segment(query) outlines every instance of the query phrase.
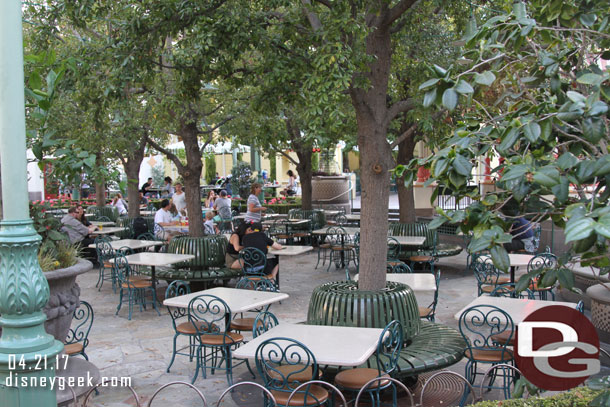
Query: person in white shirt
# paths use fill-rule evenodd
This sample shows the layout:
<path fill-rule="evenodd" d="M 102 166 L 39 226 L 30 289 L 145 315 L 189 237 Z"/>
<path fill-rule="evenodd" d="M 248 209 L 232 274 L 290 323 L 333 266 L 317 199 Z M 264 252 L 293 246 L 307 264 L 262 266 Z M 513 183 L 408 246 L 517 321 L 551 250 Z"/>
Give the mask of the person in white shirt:
<path fill-rule="evenodd" d="M 128 213 L 127 206 L 121 194 L 117 193 L 111 203 L 111 205 L 116 207 L 118 211 L 119 215 L 125 215 Z"/>
<path fill-rule="evenodd" d="M 172 197 L 172 201 L 174 205 L 175 205 L 178 212 L 181 213 L 186 207 L 185 193 L 182 189 L 182 185 L 180 183 L 176 183 L 175 186 L 175 192 Z"/>
<path fill-rule="evenodd" d="M 163 199 L 161 202 L 161 208 L 156 212 L 154 220 L 154 227 L 155 235 L 164 240 L 169 241 L 176 233 L 163 231 L 162 227 L 169 226 L 177 225 L 179 223 L 177 221 L 173 221 L 171 213 L 169 212 L 170 206 L 170 201 L 167 199 Z"/>

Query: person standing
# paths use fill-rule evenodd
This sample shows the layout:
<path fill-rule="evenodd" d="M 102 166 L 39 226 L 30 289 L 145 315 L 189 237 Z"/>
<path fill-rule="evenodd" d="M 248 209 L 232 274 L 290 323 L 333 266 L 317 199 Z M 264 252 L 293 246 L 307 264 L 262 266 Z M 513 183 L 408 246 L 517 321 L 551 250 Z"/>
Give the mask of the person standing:
<path fill-rule="evenodd" d="M 289 196 L 293 196 L 296 195 L 296 177 L 291 169 L 286 172 L 289 177 L 289 183 L 287 187 L 283 190 L 279 192 L 283 195 Z"/>
<path fill-rule="evenodd" d="M 262 188 L 261 184 L 257 183 L 253 183 L 251 186 L 251 190 L 247 202 L 247 212 L 245 216 L 245 221 L 250 223 L 255 222 L 261 222 L 262 213 L 268 209 L 262 206 L 257 196 L 262 192 Z"/>
<path fill-rule="evenodd" d="M 220 196 L 215 200 L 213 208 L 217 212 L 219 221 L 223 219 L 232 219 L 231 204 L 231 199 L 227 197 L 227 190 L 220 190 Z"/>
<path fill-rule="evenodd" d="M 172 201 L 176 207 L 179 213 L 183 213 L 182 212 L 186 207 L 185 193 L 184 192 L 182 188 L 182 184 L 180 183 L 176 183 L 175 186 L 175 191 L 173 195 L 172 196 Z"/>
<path fill-rule="evenodd" d="M 97 229 L 95 226 L 91 225 L 88 227 L 82 224 L 78 218 L 77 206 L 68 208 L 68 213 L 61 220 L 62 226 L 61 231 L 67 234 L 68 237 L 71 244 L 78 244 L 82 247 L 86 247 L 94 242 L 94 239 L 90 238 L 88 235 Z"/>

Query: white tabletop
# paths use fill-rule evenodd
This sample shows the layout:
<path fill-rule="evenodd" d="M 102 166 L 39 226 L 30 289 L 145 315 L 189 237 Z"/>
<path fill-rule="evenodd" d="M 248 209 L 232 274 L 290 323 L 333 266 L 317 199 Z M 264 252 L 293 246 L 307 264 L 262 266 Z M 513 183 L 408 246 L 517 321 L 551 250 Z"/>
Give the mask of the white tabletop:
<path fill-rule="evenodd" d="M 181 232 L 188 233 L 189 229 L 189 227 L 188 225 L 184 226 L 180 225 L 174 225 L 170 226 L 163 226 L 163 230 L 166 231 L 176 231 Z"/>
<path fill-rule="evenodd" d="M 140 215 L 143 216 L 148 216 L 155 215 L 156 212 L 154 211 L 144 210 L 140 210 Z"/>
<path fill-rule="evenodd" d="M 97 226 L 114 226 L 115 224 L 115 222 L 109 221 L 90 221 L 91 224 Z"/>
<path fill-rule="evenodd" d="M 268 249 L 268 254 L 272 254 L 278 256 L 293 256 L 302 254 L 313 250 L 313 246 L 302 246 L 294 245 L 296 246 L 289 245 L 291 246 L 282 246 L 282 249 L 278 250 L 271 248 Z"/>
<path fill-rule="evenodd" d="M 323 228 L 312 231 L 312 234 L 323 235 L 327 235 L 328 233 L 328 229 L 331 228 L 337 228 L 341 226 L 328 226 Z M 359 232 L 360 232 L 360 228 L 352 227 L 341 227 L 345 232 L 348 235 L 354 235 Z"/>
<path fill-rule="evenodd" d="M 560 305 L 567 306 L 572 308 L 576 308 L 576 303 L 555 301 L 549 301 L 525 299 L 519 299 L 504 297 L 493 297 L 486 295 L 482 295 L 474 300 L 454 315 L 455 320 L 459 320 L 461 314 L 468 308 L 478 305 L 493 305 L 507 312 L 513 320 L 514 325 L 521 322 L 533 311 L 549 306 Z"/>
<path fill-rule="evenodd" d="M 129 239 L 123 239 L 119 240 L 116 240 L 109 242 L 113 250 L 117 250 L 126 247 L 135 250 L 146 248 L 154 246 L 160 246 L 164 244 L 164 242 L 158 241 L 143 240 Z M 96 248 L 96 244 L 91 244 L 87 247 L 92 248 Z"/>
<path fill-rule="evenodd" d="M 97 230 L 89 234 L 96 236 L 94 235 L 101 235 L 118 233 L 127 229 L 126 227 L 104 227 L 100 230 Z"/>
<path fill-rule="evenodd" d="M 423 245 L 426 239 L 426 237 L 420 236 L 390 236 L 394 239 L 397 240 L 400 245 L 411 246 L 419 246 Z"/>
<path fill-rule="evenodd" d="M 338 215 L 342 211 L 334 210 L 323 210 L 323 211 L 326 216 L 330 216 L 330 217 Z"/>
<path fill-rule="evenodd" d="M 164 253 L 148 252 L 143 252 L 126 256 L 126 259 L 130 265 L 160 266 L 173 264 L 194 259 L 195 255 L 185 254 Z M 111 259 L 110 262 L 113 263 L 115 259 Z"/>
<path fill-rule="evenodd" d="M 308 223 L 311 221 L 308 219 L 282 219 L 278 220 L 264 220 L 262 223 L 265 225 L 299 225 Z"/>
<path fill-rule="evenodd" d="M 436 291 L 436 280 L 434 274 L 430 273 L 388 273 L 385 280 L 389 281 L 396 282 L 408 285 L 414 292 L 432 292 Z M 359 274 L 355 274 L 354 281 L 358 281 L 359 277 Z"/>
<path fill-rule="evenodd" d="M 259 344 L 268 339 L 278 337 L 285 337 L 297 340 L 304 344 L 315 356 L 318 365 L 352 366 L 358 366 L 362 364 L 376 351 L 379 338 L 384 329 L 335 326 L 307 325 L 279 323 L 280 324 L 242 346 L 233 351 L 233 357 L 244 359 L 253 359 Z"/>
<path fill-rule="evenodd" d="M 167 306 L 179 308 L 187 308 L 190 301 L 194 298 L 200 295 L 213 295 L 218 297 L 227 303 L 232 313 L 244 312 L 253 309 L 274 303 L 289 298 L 288 294 L 282 293 L 231 288 L 223 287 L 218 287 L 210 289 L 196 292 L 164 300 L 163 304 Z"/>
<path fill-rule="evenodd" d="M 524 266 L 526 267 L 534 256 L 533 255 L 525 254 L 509 254 L 510 264 L 511 267 L 517 267 Z"/>
<path fill-rule="evenodd" d="M 346 214 L 345 216 L 348 221 L 359 221 L 361 219 L 361 215 L 359 214 Z"/>

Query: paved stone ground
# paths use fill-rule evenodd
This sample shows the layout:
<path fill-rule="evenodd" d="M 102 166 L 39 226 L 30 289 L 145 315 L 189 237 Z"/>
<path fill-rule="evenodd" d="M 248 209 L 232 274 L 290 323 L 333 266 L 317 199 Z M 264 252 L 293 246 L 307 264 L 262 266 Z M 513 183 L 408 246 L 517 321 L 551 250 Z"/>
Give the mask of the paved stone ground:
<path fill-rule="evenodd" d="M 118 298 L 107 281 L 99 292 L 95 286 L 98 270 L 94 269 L 77 278 L 82 291 L 81 298 L 90 302 L 94 306 L 95 320 L 89 337 L 91 345 L 86 349 L 90 359 L 100 370 L 102 376 L 110 377 L 115 376 L 130 377 L 143 405 L 161 385 L 174 381 L 191 381 L 195 364 L 188 361 L 188 357 L 177 357 L 170 374 L 165 372 L 170 358 L 173 333 L 170 316 L 165 308 L 161 309 L 161 317 L 151 309 L 141 312 L 135 309 L 131 322 L 127 318 L 127 308 L 122 308 L 119 315 L 115 315 Z M 273 305 L 271 309 L 277 316 L 280 322 L 305 322 L 310 295 L 314 287 L 329 281 L 342 280 L 344 273 L 333 268 L 328 273 L 325 268 L 314 269 L 317 256 L 315 251 L 296 258 L 281 258 L 281 291 L 290 295 L 289 299 Z M 462 254 L 454 257 L 441 259 L 439 266 L 442 271 L 439 300 L 437 310 L 437 323 L 458 327 L 453 315 L 477 296 L 474 276 L 466 271 L 466 255 Z M 194 391 L 183 386 L 176 386 L 165 391 L 154 401 L 153 406 L 202 406 Z M 89 405 L 104 406 L 134 406 L 135 403 L 126 389 L 106 388 L 100 390 L 100 395 L 90 400 Z M 224 373 L 218 373 L 205 379 L 198 378 L 195 385 L 205 396 L 209 403 L 215 404 L 221 393 L 228 387 Z M 262 405 L 257 400 L 253 401 L 248 392 L 236 392 L 224 398 L 223 405 L 249 405 Z M 243 365 L 235 369 L 234 376 L 235 382 L 252 379 Z M 417 294 L 419 304 L 428 304 L 433 297 Z M 450 369 L 459 373 L 464 374 L 464 363 L 460 362 Z M 165 287 L 159 287 L 159 295 L 163 293 Z"/>

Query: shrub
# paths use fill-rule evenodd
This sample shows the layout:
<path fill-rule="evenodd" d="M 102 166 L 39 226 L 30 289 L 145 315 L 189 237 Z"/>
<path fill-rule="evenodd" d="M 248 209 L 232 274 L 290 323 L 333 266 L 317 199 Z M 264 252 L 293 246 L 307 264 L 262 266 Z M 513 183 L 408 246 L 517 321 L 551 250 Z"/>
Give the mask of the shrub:
<path fill-rule="evenodd" d="M 472 407 L 495 407 L 499 406 L 506 407 L 586 407 L 590 406 L 592 401 L 600 392 L 599 390 L 593 390 L 587 387 L 579 387 L 566 392 L 547 397 L 539 397 L 524 399 L 514 399 L 498 401 L 485 401 L 474 404 Z"/>
<path fill-rule="evenodd" d="M 249 164 L 244 162 L 238 162 L 232 169 L 231 187 L 234 194 L 238 193 L 241 198 L 247 198 L 249 195 L 251 185 L 254 181 L 252 176 L 252 172 L 251 168 Z"/>

